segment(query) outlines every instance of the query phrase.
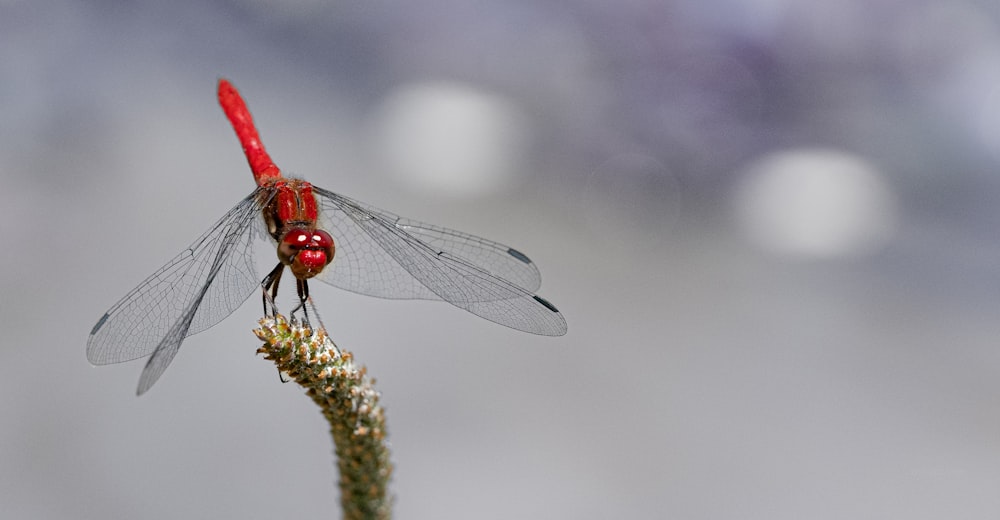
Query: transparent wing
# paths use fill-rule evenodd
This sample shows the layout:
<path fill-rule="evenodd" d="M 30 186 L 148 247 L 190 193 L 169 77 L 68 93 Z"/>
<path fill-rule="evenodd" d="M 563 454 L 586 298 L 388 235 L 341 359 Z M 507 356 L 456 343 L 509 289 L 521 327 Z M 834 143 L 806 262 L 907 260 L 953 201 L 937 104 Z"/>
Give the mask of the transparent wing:
<path fill-rule="evenodd" d="M 314 186 L 321 208 L 320 220 L 323 227 L 334 236 L 336 248 L 334 260 L 318 277 L 326 283 L 358 293 L 386 298 L 409 298 L 440 299 L 494 322 L 523 331 L 546 335 L 560 335 L 566 333 L 566 321 L 553 305 L 533 293 L 540 285 L 540 273 L 527 256 L 510 247 L 468 234 L 411 220 Z"/>
<path fill-rule="evenodd" d="M 152 354 L 140 380 L 139 394 L 150 387 L 169 364 L 184 338 L 213 326 L 230 314 L 260 285 L 250 248 L 255 236 L 254 229 L 259 226 L 261 201 L 267 192 L 260 188 L 241 201 L 192 244 L 129 293 L 104 314 L 92 330 L 87 345 L 87 360 L 96 365 L 111 364 L 136 359 Z"/>
<path fill-rule="evenodd" d="M 530 292 L 537 291 L 541 285 L 541 276 L 536 266 L 526 255 L 515 249 L 502 244 L 469 234 L 404 218 L 397 217 L 396 227 L 416 237 L 432 248 L 462 259 L 498 277 L 506 280 Z M 389 216 L 389 212 L 382 212 L 385 216 Z"/>

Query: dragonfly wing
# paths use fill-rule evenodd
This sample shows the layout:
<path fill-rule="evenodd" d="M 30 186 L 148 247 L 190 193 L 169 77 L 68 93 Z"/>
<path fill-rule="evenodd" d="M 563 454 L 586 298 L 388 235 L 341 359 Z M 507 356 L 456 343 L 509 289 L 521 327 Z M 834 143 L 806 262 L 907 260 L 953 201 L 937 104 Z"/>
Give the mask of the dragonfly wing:
<path fill-rule="evenodd" d="M 391 222 L 400 231 L 417 239 L 436 251 L 447 253 L 524 289 L 529 292 L 537 291 L 541 284 L 541 276 L 535 264 L 525 255 L 512 247 L 470 234 L 402 217 L 380 209 L 323 189 L 314 187 L 314 191 L 320 196 L 322 226 L 335 236 L 337 249 L 334 262 L 321 273 L 320 279 L 335 286 L 363 294 L 386 298 L 409 299 L 442 299 L 439 295 L 430 290 L 416 279 L 357 223 L 376 218 L 384 222 Z"/>
<path fill-rule="evenodd" d="M 253 228 L 258 224 L 262 189 L 258 189 L 239 203 L 187 248 L 148 278 L 105 313 L 92 330 L 87 345 L 87 360 L 96 365 L 111 364 L 136 359 L 155 353 L 146 370 L 157 377 L 165 368 L 186 336 L 205 330 L 228 316 L 260 285 L 249 249 L 254 237 Z M 150 370 L 155 364 L 163 364 L 158 370 Z"/>
<path fill-rule="evenodd" d="M 366 231 L 365 219 L 378 219 L 378 214 L 365 211 L 353 202 L 334 193 L 319 189 L 313 185 L 313 192 L 319 196 L 321 226 L 334 237 L 336 248 L 333 261 L 317 276 L 321 281 L 346 290 L 370 296 L 395 299 L 442 299 L 415 278 Z"/>
<path fill-rule="evenodd" d="M 530 292 L 537 291 L 541 285 L 541 276 L 536 266 L 526 255 L 511 247 L 473 235 L 405 218 L 398 218 L 395 226 L 418 238 L 432 248 L 454 256 L 508 281 Z"/>
<path fill-rule="evenodd" d="M 160 377 L 172 361 L 177 353 L 184 338 L 190 334 L 191 319 L 181 318 L 173 324 L 171 328 L 153 351 L 141 374 L 137 389 L 137 395 L 143 395 Z M 193 313 L 188 314 L 193 317 Z"/>
<path fill-rule="evenodd" d="M 441 299 L 491 321 L 523 331 L 547 335 L 560 335 L 566 333 L 566 321 L 553 305 L 533 294 L 541 281 L 537 269 L 526 256 L 509 247 L 471 235 L 403 218 L 314 186 L 314 192 L 320 195 L 323 223 L 338 242 L 333 263 L 319 277 L 333 285 L 359 293 L 390 298 L 412 298 Z"/>

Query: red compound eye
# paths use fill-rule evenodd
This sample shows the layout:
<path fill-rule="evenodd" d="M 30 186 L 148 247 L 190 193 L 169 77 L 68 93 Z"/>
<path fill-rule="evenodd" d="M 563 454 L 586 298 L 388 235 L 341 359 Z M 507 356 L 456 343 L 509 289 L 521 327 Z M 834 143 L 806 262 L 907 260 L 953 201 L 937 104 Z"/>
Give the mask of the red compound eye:
<path fill-rule="evenodd" d="M 312 234 L 300 229 L 293 229 L 286 234 L 278 245 L 277 252 L 280 261 L 286 265 L 291 265 L 297 254 L 310 244 Z"/>
<path fill-rule="evenodd" d="M 308 279 L 320 273 L 333 259 L 335 250 L 333 238 L 330 234 L 322 230 L 314 230 L 309 232 L 297 229 L 288 232 L 279 246 L 279 256 L 284 264 L 289 265 L 294 275 L 300 279 Z"/>
<path fill-rule="evenodd" d="M 310 244 L 310 246 L 314 245 L 319 248 L 325 249 L 332 248 L 333 244 L 333 239 L 330 234 L 323 230 L 315 230 L 312 235 L 312 241 Z"/>
<path fill-rule="evenodd" d="M 310 234 L 302 230 L 293 230 L 286 234 L 282 241 L 285 244 L 294 248 L 300 248 L 308 246 L 311 239 Z"/>

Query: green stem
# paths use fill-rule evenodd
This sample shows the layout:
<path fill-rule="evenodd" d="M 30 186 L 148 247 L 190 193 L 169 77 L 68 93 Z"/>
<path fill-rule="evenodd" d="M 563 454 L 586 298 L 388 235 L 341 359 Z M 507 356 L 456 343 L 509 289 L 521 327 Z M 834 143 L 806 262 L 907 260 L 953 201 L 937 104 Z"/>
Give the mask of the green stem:
<path fill-rule="evenodd" d="M 261 319 L 259 328 L 253 331 L 265 344 L 257 351 L 276 363 L 279 369 L 306 389 L 306 393 L 319 407 L 329 423 L 334 442 L 340 476 L 339 482 L 344 519 L 387 519 L 391 517 L 392 498 L 387 490 L 392 471 L 386 435 L 384 410 L 379 404 L 379 394 L 374 387 L 374 379 L 368 376 L 365 367 L 357 367 L 350 352 L 340 350 L 327 335 L 324 329 L 313 330 L 295 321 L 289 322 L 281 315 Z"/>

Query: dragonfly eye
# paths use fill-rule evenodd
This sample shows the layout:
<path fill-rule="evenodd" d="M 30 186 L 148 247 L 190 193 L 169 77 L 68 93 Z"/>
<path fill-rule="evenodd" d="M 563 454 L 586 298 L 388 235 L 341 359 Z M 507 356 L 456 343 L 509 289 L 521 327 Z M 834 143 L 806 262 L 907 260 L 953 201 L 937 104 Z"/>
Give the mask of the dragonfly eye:
<path fill-rule="evenodd" d="M 310 234 L 302 230 L 293 230 L 288 232 L 282 240 L 282 245 L 286 245 L 292 248 L 301 248 L 307 246 L 313 238 Z"/>
<path fill-rule="evenodd" d="M 314 245 L 319 248 L 325 249 L 333 247 L 334 242 L 332 236 L 324 230 L 315 230 L 312 235 L 312 243 L 311 241 L 310 246 Z"/>
<path fill-rule="evenodd" d="M 324 267 L 333 260 L 335 250 L 333 238 L 330 234 L 322 230 L 314 230 L 310 232 L 299 229 L 294 229 L 286 234 L 279 244 L 278 251 L 279 258 L 284 264 L 289 266 L 296 277 L 300 279 L 308 279 L 320 273 Z"/>
<path fill-rule="evenodd" d="M 311 239 L 311 234 L 299 229 L 294 229 L 285 234 L 285 235 L 278 244 L 277 253 L 280 261 L 286 265 L 291 265 L 300 251 L 308 245 Z"/>

